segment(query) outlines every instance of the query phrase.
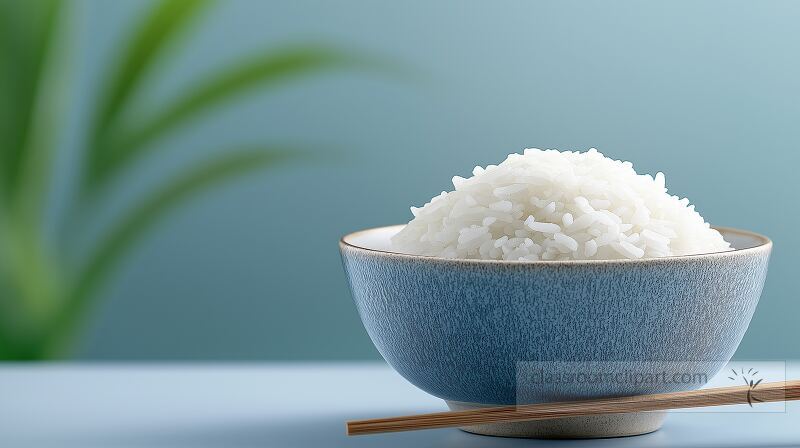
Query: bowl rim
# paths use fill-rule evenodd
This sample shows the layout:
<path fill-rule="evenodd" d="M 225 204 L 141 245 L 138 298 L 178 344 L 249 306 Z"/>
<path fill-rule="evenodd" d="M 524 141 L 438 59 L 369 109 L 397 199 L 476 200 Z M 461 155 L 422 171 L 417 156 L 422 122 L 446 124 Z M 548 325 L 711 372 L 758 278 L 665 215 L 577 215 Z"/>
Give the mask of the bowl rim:
<path fill-rule="evenodd" d="M 751 237 L 759 241 L 757 245 L 747 248 L 705 253 L 636 259 L 604 259 L 582 260 L 541 260 L 531 261 L 509 260 L 447 258 L 436 256 L 408 254 L 399 252 L 363 247 L 346 241 L 361 234 L 395 228 L 403 228 L 406 224 L 393 225 L 373 227 L 352 232 L 341 237 L 339 241 L 340 250 L 346 248 L 379 256 L 433 262 L 467 265 L 484 265 L 488 264 L 501 265 L 548 266 L 576 265 L 619 264 L 639 264 L 666 263 L 672 261 L 689 261 L 728 257 L 736 255 L 745 255 L 771 251 L 773 243 L 771 239 L 761 234 L 751 231 L 731 227 L 719 226 L 710 226 L 721 233 L 732 233 Z"/>

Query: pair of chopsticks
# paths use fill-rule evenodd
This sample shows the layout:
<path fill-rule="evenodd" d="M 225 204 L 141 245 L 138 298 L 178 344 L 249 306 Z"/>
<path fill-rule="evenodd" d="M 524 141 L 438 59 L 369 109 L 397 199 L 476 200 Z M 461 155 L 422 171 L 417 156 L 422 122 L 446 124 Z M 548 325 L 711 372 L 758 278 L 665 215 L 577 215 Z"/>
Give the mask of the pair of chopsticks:
<path fill-rule="evenodd" d="M 488 424 L 608 414 L 630 413 L 740 404 L 800 400 L 800 380 L 783 382 L 764 383 L 753 386 L 737 386 L 680 392 L 578 401 L 545 403 L 513 406 L 491 407 L 476 409 L 364 420 L 347 421 L 347 435 L 359 435 Z"/>

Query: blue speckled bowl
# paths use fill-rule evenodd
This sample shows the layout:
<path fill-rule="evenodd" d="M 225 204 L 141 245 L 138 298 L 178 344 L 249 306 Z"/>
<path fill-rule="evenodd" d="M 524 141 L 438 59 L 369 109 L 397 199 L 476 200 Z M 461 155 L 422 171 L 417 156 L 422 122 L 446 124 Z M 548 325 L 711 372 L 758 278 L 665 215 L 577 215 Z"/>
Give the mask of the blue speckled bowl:
<path fill-rule="evenodd" d="M 734 229 L 718 228 L 736 250 L 728 252 L 638 260 L 513 262 L 481 260 L 454 260 L 390 252 L 390 239 L 402 226 L 391 226 L 353 233 L 341 239 L 340 248 L 357 310 L 375 346 L 391 366 L 416 386 L 444 400 L 454 409 L 485 405 L 518 403 L 520 366 L 538 366 L 550 361 L 555 370 L 569 362 L 599 362 L 599 369 L 612 372 L 644 362 L 693 362 L 691 368 L 711 378 L 730 359 L 744 335 L 756 307 L 765 280 L 772 243 L 767 237 Z M 591 437 L 636 434 L 656 430 L 662 423 L 663 413 L 637 415 L 568 419 L 524 424 L 485 425 L 465 429 L 486 434 L 555 437 Z M 698 388 L 703 384 L 653 384 L 641 385 L 600 383 L 596 384 L 549 384 L 525 389 L 526 402 L 661 392 Z"/>

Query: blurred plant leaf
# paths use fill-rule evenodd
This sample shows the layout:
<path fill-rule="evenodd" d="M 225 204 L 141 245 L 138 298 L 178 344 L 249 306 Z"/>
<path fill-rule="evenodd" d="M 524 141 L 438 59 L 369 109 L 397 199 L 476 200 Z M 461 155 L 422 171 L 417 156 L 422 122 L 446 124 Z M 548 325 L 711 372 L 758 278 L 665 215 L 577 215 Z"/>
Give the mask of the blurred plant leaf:
<path fill-rule="evenodd" d="M 94 169 L 95 158 L 102 149 L 99 145 L 104 133 L 117 117 L 128 99 L 157 60 L 159 56 L 172 41 L 177 38 L 208 2 L 204 0 L 165 0 L 158 3 L 135 29 L 126 48 L 119 53 L 115 71 L 106 82 L 106 88 L 99 104 L 88 156 L 89 177 L 95 174 Z"/>
<path fill-rule="evenodd" d="M 0 45 L 3 61 L 11 62 L 0 65 L 0 122 L 1 169 L 9 170 L 2 175 L 4 195 L 0 195 L 0 249 L 2 253 L 0 261 L 0 310 L 4 315 L 0 322 L 3 327 L 0 343 L 8 344 L 4 352 L 17 358 L 28 359 L 38 358 L 38 335 L 40 328 L 57 302 L 59 276 L 56 258 L 48 249 L 43 233 L 43 213 L 47 206 L 52 154 L 64 98 L 64 63 L 68 57 L 67 47 L 70 40 L 65 38 L 64 2 L 57 0 L 36 0 L 21 2 L 0 0 Z"/>
<path fill-rule="evenodd" d="M 54 153 L 56 149 L 61 120 L 65 114 L 68 88 L 67 83 L 69 78 L 67 69 L 71 53 L 71 36 L 68 32 L 68 21 L 64 20 L 61 7 L 55 5 L 49 12 L 48 26 L 50 30 L 43 48 L 39 74 L 28 122 L 28 131 L 19 163 L 13 214 L 16 221 L 28 232 L 35 232 L 43 223 L 42 216 L 47 206 Z M 54 2 L 59 5 L 64 2 Z M 35 239 L 35 233 L 30 236 Z M 44 259 L 43 253 L 39 257 Z"/>
<path fill-rule="evenodd" d="M 40 233 L 35 228 L 28 226 L 18 226 L 12 234 L 7 246 L 2 249 L 8 253 L 8 265 L 6 269 L 12 283 L 12 287 L 19 292 L 20 301 L 18 307 L 26 317 L 35 320 L 41 320 L 55 305 L 52 300 L 56 296 L 57 284 L 60 277 L 55 267 L 57 258 L 51 254 L 43 247 L 44 241 L 39 237 Z"/>
<path fill-rule="evenodd" d="M 66 192 L 72 201 L 46 230 L 43 225 L 50 199 L 56 198 L 50 181 L 56 159 L 58 123 L 63 123 L 59 101 L 64 98 L 68 53 L 64 51 L 69 40 L 61 34 L 65 13 L 72 2 L 61 0 L 0 0 L 0 359 L 45 359 L 64 355 L 92 304 L 101 297 L 97 290 L 139 240 L 171 210 L 219 184 L 298 155 L 270 148 L 245 148 L 181 172 L 126 211 L 93 246 L 84 264 L 73 270 L 66 241 L 74 240 L 71 223 L 80 224 L 97 203 L 95 193 L 102 191 L 137 159 L 142 157 L 157 139 L 229 100 L 257 87 L 270 87 L 291 79 L 335 67 L 376 68 L 395 75 L 401 72 L 393 64 L 320 47 L 295 47 L 257 56 L 222 70 L 198 85 L 189 87 L 175 102 L 136 122 L 131 102 L 165 54 L 211 0 L 153 0 L 153 5 L 124 41 L 106 73 L 85 140 L 76 191 Z"/>
<path fill-rule="evenodd" d="M 55 258 L 47 258 L 40 245 L 41 239 L 28 229 L 19 230 L 13 234 L 6 232 L 0 236 L 3 252 L 0 261 L 0 323 L 0 351 L 13 359 L 40 359 L 40 346 L 39 341 L 41 326 L 48 320 L 49 314 L 57 302 L 53 300 L 54 283 L 58 277 L 52 269 Z"/>
<path fill-rule="evenodd" d="M 153 193 L 121 219 L 102 241 L 88 260 L 71 289 L 66 301 L 50 327 L 49 340 L 52 346 L 69 340 L 72 332 L 91 304 L 96 289 L 132 246 L 167 213 L 186 201 L 226 181 L 237 178 L 243 174 L 259 170 L 282 162 L 292 157 L 292 153 L 279 149 L 257 149 L 229 151 L 223 156 L 181 174 Z M 52 349 L 58 352 L 58 346 Z"/>
<path fill-rule="evenodd" d="M 8 199 L 15 193 L 25 149 L 30 135 L 31 114 L 33 113 L 37 88 L 40 81 L 48 44 L 51 40 L 55 22 L 62 2 L 58 0 L 34 0 L 26 1 L 0 0 L 0 56 L 4 62 L 0 68 L 0 192 Z"/>
<path fill-rule="evenodd" d="M 17 299 L 17 295 L 13 292 L 8 284 L 7 273 L 5 265 L 8 261 L 4 259 L 4 254 L 0 254 L 0 360 L 12 359 L 14 345 L 14 339 L 10 334 L 16 322 L 14 303 Z M 1 222 L 0 224 L 0 247 L 5 247 L 6 241 L 4 237 Z"/>
<path fill-rule="evenodd" d="M 96 178 L 99 182 L 112 177 L 130 161 L 140 156 L 148 150 L 150 143 L 183 124 L 235 97 L 257 87 L 262 89 L 295 79 L 301 76 L 332 68 L 370 64 L 366 58 L 358 58 L 353 55 L 327 48 L 310 46 L 299 48 L 289 48 L 270 54 L 259 55 L 234 65 L 191 89 L 172 104 L 165 107 L 134 130 L 126 133 L 116 139 L 112 138 L 98 157 L 97 174 Z"/>
<path fill-rule="evenodd" d="M 11 323 L 4 322 L 4 319 L 0 318 L 0 360 L 18 359 L 19 357 L 14 351 L 14 349 L 17 345 L 14 338 L 8 333 L 11 325 Z M 0 311 L 6 313 L 12 310 L 8 307 L 3 305 L 3 301 L 8 299 L 8 297 L 0 297 Z M 5 320 L 9 320 L 7 317 Z"/>

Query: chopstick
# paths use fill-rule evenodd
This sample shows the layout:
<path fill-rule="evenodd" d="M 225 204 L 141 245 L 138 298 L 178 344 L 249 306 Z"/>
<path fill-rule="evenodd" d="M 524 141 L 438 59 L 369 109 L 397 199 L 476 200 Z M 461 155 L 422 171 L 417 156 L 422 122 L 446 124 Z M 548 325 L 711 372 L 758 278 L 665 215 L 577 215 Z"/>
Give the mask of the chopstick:
<path fill-rule="evenodd" d="M 700 407 L 766 402 L 800 400 L 800 380 L 782 382 L 762 383 L 755 386 L 737 386 L 668 393 L 578 401 L 560 402 L 494 407 L 374 419 L 349 421 L 346 425 L 349 436 L 405 431 L 512 422 L 581 416 L 641 412 Z"/>

